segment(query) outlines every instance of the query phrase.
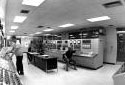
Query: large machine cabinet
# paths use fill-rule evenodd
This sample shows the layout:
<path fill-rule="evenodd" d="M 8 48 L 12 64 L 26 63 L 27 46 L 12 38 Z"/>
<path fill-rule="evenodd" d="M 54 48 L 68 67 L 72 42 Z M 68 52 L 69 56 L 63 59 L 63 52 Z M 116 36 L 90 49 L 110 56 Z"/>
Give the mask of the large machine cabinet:
<path fill-rule="evenodd" d="M 97 69 L 103 65 L 102 63 L 103 61 L 100 62 L 98 56 L 98 54 L 95 54 L 90 57 L 86 56 L 74 55 L 73 58 L 76 62 L 78 66 L 81 66 L 93 69 Z"/>
<path fill-rule="evenodd" d="M 32 64 L 38 67 L 43 70 L 43 71 L 48 72 L 49 70 L 56 69 L 58 70 L 57 65 L 57 57 L 50 57 L 50 55 L 39 55 L 37 54 L 36 56 L 36 52 L 34 55 L 34 53 L 30 53 L 31 55 L 32 60 L 30 61 L 31 63 Z"/>
<path fill-rule="evenodd" d="M 57 58 L 56 57 L 52 57 L 46 56 L 48 57 L 41 55 L 37 55 L 39 56 L 35 56 L 35 65 L 38 66 L 38 67 L 46 72 L 48 72 L 48 70 L 57 69 Z"/>
<path fill-rule="evenodd" d="M 103 66 L 103 60 L 104 56 L 103 58 L 104 52 L 103 54 L 104 49 L 103 51 L 104 47 L 103 48 L 104 44 L 104 41 L 103 36 L 101 36 L 97 38 L 80 39 L 76 39 L 75 42 L 73 40 L 70 41 L 73 41 L 72 43 L 75 43 L 74 51 L 75 49 L 76 51 L 77 52 L 73 54 L 73 59 L 77 62 L 75 63 L 79 66 L 86 67 L 94 69 L 98 69 L 99 67 Z M 47 55 L 54 56 L 58 58 L 59 61 L 63 61 L 62 59 L 62 55 L 67 51 L 61 50 L 49 50 L 44 53 Z M 78 48 L 77 50 L 77 46 L 75 46 L 76 45 L 78 45 L 79 50 Z M 71 42 L 68 42 L 70 43 L 71 43 Z"/>

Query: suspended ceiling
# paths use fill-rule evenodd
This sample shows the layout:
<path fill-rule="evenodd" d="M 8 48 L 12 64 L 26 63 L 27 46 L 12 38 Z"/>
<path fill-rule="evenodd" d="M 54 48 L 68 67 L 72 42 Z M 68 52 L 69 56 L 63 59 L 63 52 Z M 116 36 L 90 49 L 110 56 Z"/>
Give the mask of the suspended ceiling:
<path fill-rule="evenodd" d="M 45 0 L 45 2 L 38 6 L 39 7 L 24 5 L 22 5 L 22 0 L 7 0 L 6 8 L 5 23 L 6 35 L 14 35 L 12 34 L 19 35 L 28 35 L 33 34 L 37 32 L 42 32 L 42 34 L 48 33 L 43 31 L 43 30 L 47 28 L 50 28 L 55 29 L 51 32 L 47 32 L 50 33 L 63 32 L 63 31 L 76 29 L 83 28 L 91 26 L 105 26 L 112 25 L 116 27 L 125 27 L 125 1 L 123 0 Z M 112 19 L 103 21 L 95 22 L 90 22 L 85 19 L 87 19 L 96 17 L 100 17 L 101 16 L 108 16 Z M 105 8 L 103 5 L 103 4 L 111 2 L 113 2 L 114 1 L 119 1 L 123 4 L 122 5 L 109 8 Z M 15 16 L 21 16 L 19 15 L 23 15 L 27 16 L 27 19 L 22 23 L 14 23 L 13 21 Z M 75 24 L 75 26 L 66 28 L 57 27 L 59 26 L 68 23 Z M 19 26 L 19 28 L 15 30 L 15 33 L 10 33 L 9 31 L 11 30 L 11 26 L 12 26 L 15 25 Z M 29 10 L 29 14 L 28 12 L 27 14 L 21 13 L 21 10 Z M 45 27 L 38 28 L 38 26 L 43 26 Z"/>

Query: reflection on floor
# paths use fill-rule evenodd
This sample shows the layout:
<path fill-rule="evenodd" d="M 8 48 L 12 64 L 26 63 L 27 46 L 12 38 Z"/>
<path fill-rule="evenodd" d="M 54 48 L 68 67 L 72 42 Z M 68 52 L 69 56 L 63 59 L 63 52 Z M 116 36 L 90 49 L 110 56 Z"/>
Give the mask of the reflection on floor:
<path fill-rule="evenodd" d="M 93 70 L 84 68 L 78 68 L 78 70 L 77 71 L 72 69 L 71 68 L 68 72 L 63 69 L 64 68 L 64 64 L 60 63 L 58 63 L 58 73 L 57 70 L 53 70 L 55 71 L 49 73 L 45 73 L 45 72 L 38 68 L 33 65 L 30 64 L 29 66 L 27 63 L 27 59 L 25 54 L 23 60 L 24 67 L 24 71 L 25 75 L 24 76 L 20 76 L 21 82 L 22 80 L 23 85 L 113 85 L 113 81 L 112 76 L 120 67 L 120 65 L 115 65 L 105 64 L 104 66 L 97 70 Z M 13 58 L 14 64 L 15 62 L 15 58 Z"/>

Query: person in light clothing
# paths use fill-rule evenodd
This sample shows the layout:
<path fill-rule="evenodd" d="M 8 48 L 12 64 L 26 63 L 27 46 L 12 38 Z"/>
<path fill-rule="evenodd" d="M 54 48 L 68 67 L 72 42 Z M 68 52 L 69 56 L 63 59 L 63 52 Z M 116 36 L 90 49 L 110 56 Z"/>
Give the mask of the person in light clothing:
<path fill-rule="evenodd" d="M 21 44 L 17 43 L 19 44 L 16 44 L 16 39 L 17 41 L 16 36 L 12 36 L 10 40 L 11 46 L 12 48 L 13 46 L 12 52 L 11 50 L 12 54 L 13 52 L 12 57 L 15 53 L 16 59 L 16 63 L 17 71 L 19 75 L 24 75 L 23 66 L 22 60 L 23 58 L 23 46 L 22 48 Z"/>

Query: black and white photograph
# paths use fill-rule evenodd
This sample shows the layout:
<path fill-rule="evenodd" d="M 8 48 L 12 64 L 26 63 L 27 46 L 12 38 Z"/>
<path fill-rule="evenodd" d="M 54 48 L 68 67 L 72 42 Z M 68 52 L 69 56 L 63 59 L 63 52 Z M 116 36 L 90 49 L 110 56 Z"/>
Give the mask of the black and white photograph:
<path fill-rule="evenodd" d="M 0 85 L 125 85 L 125 0 L 0 0 Z"/>

